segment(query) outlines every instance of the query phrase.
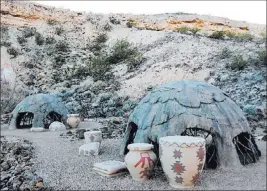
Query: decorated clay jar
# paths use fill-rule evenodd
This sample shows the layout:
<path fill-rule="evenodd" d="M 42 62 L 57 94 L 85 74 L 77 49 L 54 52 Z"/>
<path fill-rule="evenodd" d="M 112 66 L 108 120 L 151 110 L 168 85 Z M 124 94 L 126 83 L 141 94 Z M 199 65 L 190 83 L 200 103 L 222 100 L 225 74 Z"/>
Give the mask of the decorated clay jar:
<path fill-rule="evenodd" d="M 100 131 L 88 131 L 84 133 L 85 140 L 85 144 L 91 143 L 93 142 L 97 142 L 101 143 L 102 139 L 102 132 Z"/>
<path fill-rule="evenodd" d="M 153 171 L 157 158 L 155 154 L 152 150 L 153 149 L 153 145 L 152 144 L 140 143 L 136 143 L 132 144 L 129 144 L 127 148 L 129 149 L 129 151 L 125 157 L 125 161 L 127 168 L 129 171 L 131 175 L 134 180 L 147 180 L 151 176 L 151 172 Z"/>
<path fill-rule="evenodd" d="M 70 128 L 77 128 L 79 124 L 81 121 L 79 114 L 69 114 L 67 115 L 68 119 L 67 117 L 67 123 Z"/>
<path fill-rule="evenodd" d="M 205 162 L 206 156 L 205 143 L 205 139 L 199 137 L 185 136 L 166 136 L 168 137 L 163 137 L 159 139 L 159 155 L 163 170 L 169 182 L 170 186 L 177 188 L 191 188 L 195 186 L 198 181 L 203 169 Z"/>

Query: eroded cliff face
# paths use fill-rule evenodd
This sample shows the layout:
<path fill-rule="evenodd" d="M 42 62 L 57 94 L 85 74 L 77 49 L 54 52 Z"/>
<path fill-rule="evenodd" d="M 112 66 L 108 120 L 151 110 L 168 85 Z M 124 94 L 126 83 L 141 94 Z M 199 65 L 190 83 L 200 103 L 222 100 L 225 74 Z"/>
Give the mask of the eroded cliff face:
<path fill-rule="evenodd" d="M 86 117 L 120 117 L 126 120 L 129 114 L 140 99 L 149 91 L 155 87 L 170 81 L 182 79 L 196 79 L 206 81 L 219 87 L 235 101 L 241 108 L 260 107 L 260 111 L 245 109 L 243 110 L 249 113 L 251 125 L 266 127 L 263 122 L 266 99 L 266 37 L 265 26 L 215 17 L 183 13 L 171 14 L 147 15 L 112 14 L 106 15 L 72 11 L 50 7 L 28 2 L 10 1 L 1 1 L 1 58 L 9 58 L 5 63 L 15 71 L 17 87 L 21 89 L 21 98 L 34 93 L 58 93 L 71 111 L 81 113 Z M 12 110 L 12 106 L 6 112 Z"/>

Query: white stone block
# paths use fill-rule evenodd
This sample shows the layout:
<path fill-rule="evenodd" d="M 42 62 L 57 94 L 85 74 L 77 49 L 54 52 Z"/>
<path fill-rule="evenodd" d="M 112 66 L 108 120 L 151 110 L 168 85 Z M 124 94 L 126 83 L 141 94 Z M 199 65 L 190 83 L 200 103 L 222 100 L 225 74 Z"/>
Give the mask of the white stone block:
<path fill-rule="evenodd" d="M 79 155 L 80 155 L 83 154 L 81 155 L 91 156 L 91 155 L 95 156 L 99 154 L 100 148 L 100 143 L 98 142 L 95 142 L 91 143 L 85 144 L 79 147 Z"/>
<path fill-rule="evenodd" d="M 102 139 L 102 132 L 100 131 L 88 131 L 84 133 L 85 140 L 85 144 L 94 142 L 98 142 L 101 143 Z"/>

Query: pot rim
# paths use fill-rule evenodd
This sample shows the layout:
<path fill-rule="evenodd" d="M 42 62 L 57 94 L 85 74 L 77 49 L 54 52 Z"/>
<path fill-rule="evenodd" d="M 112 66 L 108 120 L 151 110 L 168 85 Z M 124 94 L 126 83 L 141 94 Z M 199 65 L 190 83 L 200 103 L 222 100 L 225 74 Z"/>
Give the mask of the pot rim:
<path fill-rule="evenodd" d="M 72 116 L 77 117 L 80 115 L 78 114 L 67 114 L 68 117 L 74 117 Z"/>
<path fill-rule="evenodd" d="M 131 144 L 130 144 L 126 147 L 131 151 L 146 151 L 150 150 L 154 148 L 154 145 L 146 143 L 133 143 Z"/>

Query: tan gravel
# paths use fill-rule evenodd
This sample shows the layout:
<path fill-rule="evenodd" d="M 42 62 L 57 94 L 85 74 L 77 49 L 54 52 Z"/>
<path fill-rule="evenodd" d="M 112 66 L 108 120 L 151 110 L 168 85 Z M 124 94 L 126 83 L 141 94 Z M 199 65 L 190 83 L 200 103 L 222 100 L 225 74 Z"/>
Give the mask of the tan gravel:
<path fill-rule="evenodd" d="M 109 160 L 116 160 L 123 161 L 123 157 L 118 155 L 119 152 L 120 140 L 108 139 L 103 141 L 101 147 L 101 152 L 99 156 L 91 157 L 78 155 L 78 149 L 84 142 L 84 140 L 78 141 L 72 141 L 60 138 L 59 136 L 60 132 L 29 132 L 29 130 L 15 130 L 11 131 L 2 129 L 1 136 L 16 136 L 25 138 L 33 142 L 33 144 L 36 149 L 36 163 L 35 165 L 38 170 L 39 175 L 43 177 L 46 184 L 56 189 L 65 190 L 142 190 L 175 190 L 167 184 L 168 183 L 160 167 L 155 168 L 153 177 L 149 181 L 143 182 L 134 181 L 129 174 L 113 178 L 103 177 L 91 170 L 94 163 Z M 259 162 L 247 166 L 240 169 L 235 169 L 234 167 L 230 169 L 208 170 L 204 171 L 198 184 L 194 189 L 195 190 L 266 190 L 266 142 L 256 142 L 262 152 L 262 156 Z"/>

